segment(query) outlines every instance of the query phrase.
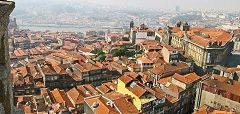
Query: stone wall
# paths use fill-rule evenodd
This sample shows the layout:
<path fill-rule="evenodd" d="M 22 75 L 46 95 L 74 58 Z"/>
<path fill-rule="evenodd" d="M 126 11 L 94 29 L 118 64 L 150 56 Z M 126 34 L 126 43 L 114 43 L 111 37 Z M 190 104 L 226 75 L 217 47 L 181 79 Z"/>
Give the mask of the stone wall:
<path fill-rule="evenodd" d="M 13 114 L 13 101 L 12 90 L 10 74 L 9 59 L 8 42 L 7 37 L 8 39 L 8 30 L 9 16 L 10 14 L 13 10 L 15 6 L 15 2 L 3 1 L 0 0 L 0 114 Z"/>
<path fill-rule="evenodd" d="M 209 106 L 217 109 L 221 107 L 227 107 L 231 109 L 235 109 L 235 110 L 237 113 L 238 114 L 240 113 L 240 103 L 235 101 L 233 101 L 227 98 L 223 97 L 220 95 L 214 94 L 204 90 L 202 90 L 202 93 L 200 105 L 201 106 L 205 105 L 205 104 Z"/>

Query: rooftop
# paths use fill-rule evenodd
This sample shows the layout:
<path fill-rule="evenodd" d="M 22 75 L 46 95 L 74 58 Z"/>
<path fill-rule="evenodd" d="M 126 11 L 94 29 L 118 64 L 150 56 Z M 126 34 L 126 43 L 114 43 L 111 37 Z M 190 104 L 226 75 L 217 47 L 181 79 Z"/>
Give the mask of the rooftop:
<path fill-rule="evenodd" d="M 232 80 L 227 79 L 225 80 L 223 79 L 224 77 L 219 78 L 219 76 L 215 76 L 214 79 L 205 80 L 203 83 L 205 84 L 203 85 L 205 85 L 212 88 L 216 88 L 216 89 L 228 92 L 237 96 L 240 96 L 240 82 L 239 82 Z"/>
<path fill-rule="evenodd" d="M 197 44 L 202 46 L 205 47 L 211 47 L 212 45 L 225 46 L 225 44 L 226 44 L 232 40 L 232 35 L 233 37 L 232 33 L 230 33 L 221 29 L 213 28 L 190 28 L 190 30 L 186 32 L 189 37 L 190 41 Z M 183 33 L 184 35 L 184 32 L 182 31 L 176 31 L 174 32 L 178 35 L 181 35 L 181 37 Z"/>
<path fill-rule="evenodd" d="M 126 114 L 137 114 L 139 113 L 137 109 L 130 101 L 131 97 L 126 96 L 122 94 L 115 92 L 110 92 L 112 93 L 90 97 L 85 99 L 85 101 L 90 108 L 95 112 L 93 113 L 100 114 L 117 114 L 121 113 Z"/>
<path fill-rule="evenodd" d="M 193 73 L 188 73 L 190 74 L 187 74 L 183 76 L 178 74 L 174 74 L 172 77 L 177 80 L 181 82 L 186 84 L 190 84 L 194 82 L 195 81 L 199 80 L 200 78 L 197 74 Z"/>

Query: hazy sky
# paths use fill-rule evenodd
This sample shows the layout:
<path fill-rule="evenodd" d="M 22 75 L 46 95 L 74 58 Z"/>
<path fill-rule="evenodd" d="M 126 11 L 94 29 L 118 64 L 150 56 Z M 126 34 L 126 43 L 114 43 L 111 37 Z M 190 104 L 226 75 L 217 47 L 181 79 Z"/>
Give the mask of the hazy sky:
<path fill-rule="evenodd" d="M 232 10 L 240 10 L 240 0 L 12 0 L 16 2 L 16 6 L 19 7 L 26 7 L 34 4 L 40 6 L 40 5 L 49 4 L 66 4 L 85 5 L 92 6 L 90 5 L 97 6 L 95 5 L 110 7 L 129 7 L 140 8 L 159 9 L 172 9 L 178 6 L 182 9 L 188 9 L 186 10 L 193 9 L 203 9 Z"/>

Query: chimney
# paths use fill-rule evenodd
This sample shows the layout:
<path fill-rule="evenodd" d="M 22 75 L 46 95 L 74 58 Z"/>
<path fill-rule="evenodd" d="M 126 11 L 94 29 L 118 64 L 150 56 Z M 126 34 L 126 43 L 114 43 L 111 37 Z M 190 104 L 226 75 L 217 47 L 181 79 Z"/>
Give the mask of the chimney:
<path fill-rule="evenodd" d="M 106 104 L 109 106 L 113 108 L 114 106 L 114 105 L 112 101 L 108 101 Z"/>
<path fill-rule="evenodd" d="M 91 107 L 95 109 L 100 105 L 97 101 L 96 102 L 95 101 Z"/>

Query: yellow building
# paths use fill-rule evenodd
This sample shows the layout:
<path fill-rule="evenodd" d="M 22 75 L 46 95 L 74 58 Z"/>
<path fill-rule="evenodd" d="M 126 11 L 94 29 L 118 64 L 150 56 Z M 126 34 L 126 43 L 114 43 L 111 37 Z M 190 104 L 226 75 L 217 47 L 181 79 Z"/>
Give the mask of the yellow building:
<path fill-rule="evenodd" d="M 181 31 L 179 34 L 176 34 L 172 35 L 171 44 L 173 47 L 184 47 L 184 35 Z"/>
<path fill-rule="evenodd" d="M 137 108 L 140 112 L 147 112 L 152 111 L 153 106 L 151 105 L 153 104 L 152 102 L 156 101 L 157 98 L 151 93 L 146 89 L 139 83 L 135 80 L 129 76 L 127 75 L 123 75 L 125 76 L 121 76 L 118 80 L 117 88 L 117 92 L 124 94 L 131 95 L 129 96 L 133 97 L 133 103 Z"/>

